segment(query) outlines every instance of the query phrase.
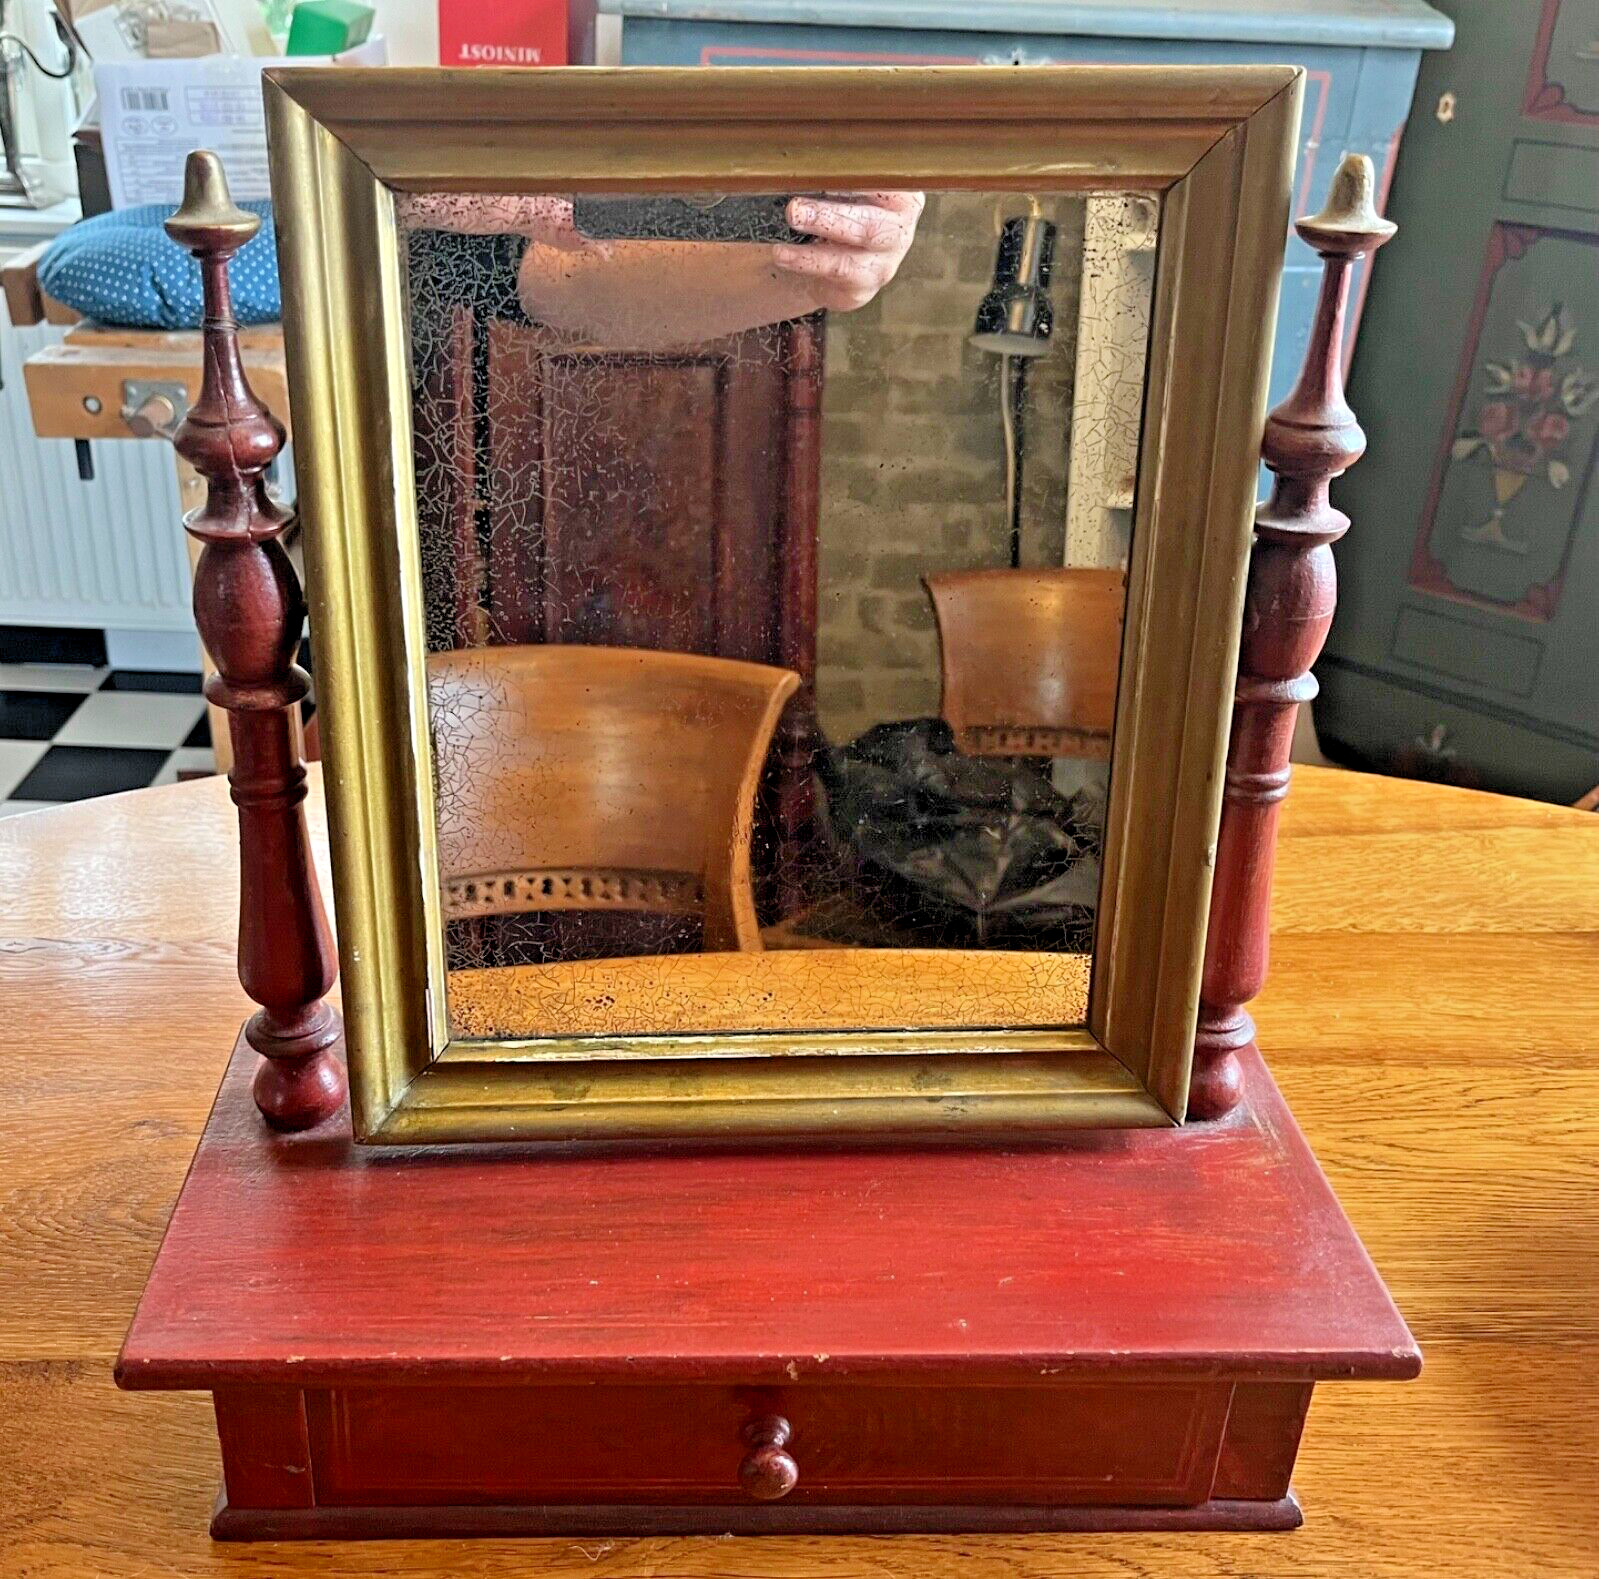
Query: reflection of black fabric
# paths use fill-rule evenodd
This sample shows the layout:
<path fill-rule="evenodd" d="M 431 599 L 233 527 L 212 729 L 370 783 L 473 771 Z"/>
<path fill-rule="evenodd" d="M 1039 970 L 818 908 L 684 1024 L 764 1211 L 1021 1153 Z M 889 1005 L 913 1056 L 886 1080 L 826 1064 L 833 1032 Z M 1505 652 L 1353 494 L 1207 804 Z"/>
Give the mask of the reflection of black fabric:
<path fill-rule="evenodd" d="M 872 908 L 892 910 L 894 922 L 934 942 L 981 941 L 1018 947 L 1089 949 L 1101 854 L 1100 802 L 1087 795 L 1063 796 L 1050 783 L 1048 762 L 1040 759 L 976 759 L 957 753 L 949 726 L 938 718 L 878 725 L 845 746 L 820 753 L 818 771 L 827 795 L 831 833 L 856 866 L 854 881 L 879 890 Z"/>
<path fill-rule="evenodd" d="M 442 353 L 453 312 L 466 307 L 480 319 L 501 319 L 527 324 L 517 289 L 518 274 L 529 241 L 518 235 L 473 235 L 424 228 L 407 234 L 413 380 L 420 384 Z"/>

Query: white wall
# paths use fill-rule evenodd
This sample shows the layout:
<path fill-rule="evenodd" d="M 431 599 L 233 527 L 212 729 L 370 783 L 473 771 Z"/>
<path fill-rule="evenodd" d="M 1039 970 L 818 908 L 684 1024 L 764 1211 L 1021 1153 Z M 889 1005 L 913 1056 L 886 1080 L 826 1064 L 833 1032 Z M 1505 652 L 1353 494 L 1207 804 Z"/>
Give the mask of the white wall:
<path fill-rule="evenodd" d="M 438 20 L 436 0 L 368 0 L 375 5 L 377 29 L 387 38 L 389 60 L 392 65 L 438 65 Z"/>

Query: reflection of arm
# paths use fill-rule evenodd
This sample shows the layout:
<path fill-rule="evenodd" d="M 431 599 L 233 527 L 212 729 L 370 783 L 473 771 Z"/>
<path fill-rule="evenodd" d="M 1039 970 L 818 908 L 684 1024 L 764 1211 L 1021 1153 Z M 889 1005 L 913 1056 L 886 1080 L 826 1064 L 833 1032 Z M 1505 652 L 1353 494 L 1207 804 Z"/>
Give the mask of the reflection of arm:
<path fill-rule="evenodd" d="M 570 201 L 552 197 L 414 196 L 403 199 L 402 213 L 411 227 L 494 235 L 526 243 L 517 274 L 517 291 L 527 316 L 578 339 L 610 348 L 647 350 L 681 346 L 829 308 L 843 312 L 864 305 L 892 278 L 912 241 L 924 201 L 921 192 L 887 192 L 791 200 L 787 216 L 792 227 L 814 238 L 804 245 L 591 240 L 576 232 Z"/>
<path fill-rule="evenodd" d="M 685 346 L 811 313 L 817 305 L 808 280 L 784 272 L 774 264 L 770 245 L 633 241 L 599 244 L 573 252 L 531 242 L 524 256 L 518 279 L 521 302 L 529 317 L 558 331 L 614 348 L 646 351 Z"/>

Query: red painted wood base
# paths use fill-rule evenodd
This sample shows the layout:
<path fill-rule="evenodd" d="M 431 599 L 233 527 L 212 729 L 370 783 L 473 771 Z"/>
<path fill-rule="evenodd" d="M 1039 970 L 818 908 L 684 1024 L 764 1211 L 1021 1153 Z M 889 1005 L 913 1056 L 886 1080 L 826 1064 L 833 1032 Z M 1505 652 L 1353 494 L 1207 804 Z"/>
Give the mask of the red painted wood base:
<path fill-rule="evenodd" d="M 369 1539 L 563 1536 L 634 1537 L 705 1534 L 882 1534 L 1085 1533 L 1294 1530 L 1304 1522 L 1300 1505 L 1292 1493 L 1276 1501 L 1211 1500 L 1191 1508 L 972 1506 L 878 1507 L 729 1506 L 705 1508 L 520 1506 L 337 1508 L 290 1510 L 235 1509 L 219 1497 L 209 1531 L 216 1540 Z"/>
<path fill-rule="evenodd" d="M 1300 1519 L 1288 1485 L 1315 1382 L 1413 1376 L 1420 1356 L 1253 1049 L 1242 1054 L 1246 1097 L 1228 1119 L 1184 1130 L 1082 1133 L 1050 1148 L 573 1153 L 496 1148 L 356 1148 L 342 1114 L 295 1137 L 262 1129 L 248 1094 L 255 1053 L 239 1044 L 118 1364 L 122 1386 L 212 1391 L 227 1487 L 212 1528 L 225 1539 L 393 1535 L 1293 1528 Z"/>

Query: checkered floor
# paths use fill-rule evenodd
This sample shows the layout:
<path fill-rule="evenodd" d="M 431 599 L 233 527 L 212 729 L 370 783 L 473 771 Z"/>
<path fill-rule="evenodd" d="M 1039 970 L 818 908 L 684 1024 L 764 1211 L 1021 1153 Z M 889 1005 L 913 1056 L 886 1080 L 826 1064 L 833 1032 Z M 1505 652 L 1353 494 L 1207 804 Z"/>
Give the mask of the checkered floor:
<path fill-rule="evenodd" d="M 175 782 L 181 776 L 215 770 L 198 673 L 175 673 L 43 664 L 0 664 L 0 816 L 150 785 Z"/>

